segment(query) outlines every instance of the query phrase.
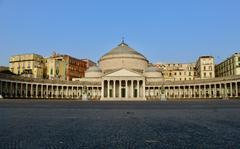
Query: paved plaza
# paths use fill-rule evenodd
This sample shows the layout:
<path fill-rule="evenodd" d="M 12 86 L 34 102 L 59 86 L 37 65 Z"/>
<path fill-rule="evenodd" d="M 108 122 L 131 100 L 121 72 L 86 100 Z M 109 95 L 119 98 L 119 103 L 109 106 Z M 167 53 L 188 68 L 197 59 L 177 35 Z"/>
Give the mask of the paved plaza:
<path fill-rule="evenodd" d="M 32 149 L 34 148 L 49 149 L 102 148 L 133 148 L 137 149 L 142 148 L 194 148 L 198 149 L 213 148 L 240 148 L 240 101 L 235 100 L 196 101 L 170 101 L 164 102 L 148 101 L 104 102 L 72 101 L 66 100 L 62 101 L 58 100 L 8 100 L 4 99 L 0 101 L 0 148 Z"/>

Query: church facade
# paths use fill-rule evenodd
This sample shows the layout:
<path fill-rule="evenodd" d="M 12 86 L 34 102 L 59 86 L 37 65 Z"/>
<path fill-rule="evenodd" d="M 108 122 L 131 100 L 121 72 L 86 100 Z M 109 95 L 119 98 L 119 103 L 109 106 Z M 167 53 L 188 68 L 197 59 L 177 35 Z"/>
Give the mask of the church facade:
<path fill-rule="evenodd" d="M 229 77 L 225 77 L 191 80 L 165 80 L 161 69 L 150 64 L 145 56 L 133 49 L 129 47 L 126 43 L 122 42 L 115 48 L 114 48 L 100 58 L 97 66 L 90 67 L 86 72 L 84 78 L 76 78 L 71 81 L 49 80 L 28 78 L 3 74 L 0 74 L 0 94 L 5 98 L 21 98 L 44 99 L 66 99 L 93 100 L 167 100 L 198 99 L 215 99 L 224 98 L 222 99 L 237 98 L 240 96 L 240 76 L 237 75 Z"/>

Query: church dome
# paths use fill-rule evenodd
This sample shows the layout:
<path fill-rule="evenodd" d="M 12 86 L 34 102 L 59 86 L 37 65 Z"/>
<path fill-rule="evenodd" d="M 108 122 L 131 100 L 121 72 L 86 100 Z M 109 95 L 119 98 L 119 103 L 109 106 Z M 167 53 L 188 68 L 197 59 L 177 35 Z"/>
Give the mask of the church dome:
<path fill-rule="evenodd" d="M 144 59 L 146 59 L 145 56 L 144 56 L 140 53 L 136 51 L 127 45 L 127 44 L 123 42 L 121 43 L 116 47 L 114 48 L 104 55 L 101 57 L 103 58 L 107 56 L 122 55 L 120 54 L 132 55 L 140 57 Z"/>
<path fill-rule="evenodd" d="M 152 66 L 148 67 L 145 69 L 145 72 L 162 72 L 159 68 Z"/>
<path fill-rule="evenodd" d="M 148 64 L 148 60 L 145 57 L 145 56 L 135 50 L 122 41 L 118 46 L 112 49 L 107 53 L 100 58 L 99 63 L 100 68 L 102 69 L 104 73 L 123 68 L 134 70 L 140 72 L 144 72 L 144 71 Z"/>
<path fill-rule="evenodd" d="M 95 66 L 91 66 L 93 67 L 90 67 L 86 70 L 85 75 L 86 78 L 97 78 L 102 76 L 103 74 L 102 75 L 102 71 L 99 67 Z"/>
<path fill-rule="evenodd" d="M 91 66 L 93 67 L 89 67 L 86 71 L 87 72 L 102 72 L 102 71 L 99 67 L 95 66 Z"/>
<path fill-rule="evenodd" d="M 158 68 L 153 66 L 150 66 L 145 69 L 145 73 L 144 73 L 146 77 L 153 78 L 161 78 L 162 77 L 162 73 L 161 69 Z"/>

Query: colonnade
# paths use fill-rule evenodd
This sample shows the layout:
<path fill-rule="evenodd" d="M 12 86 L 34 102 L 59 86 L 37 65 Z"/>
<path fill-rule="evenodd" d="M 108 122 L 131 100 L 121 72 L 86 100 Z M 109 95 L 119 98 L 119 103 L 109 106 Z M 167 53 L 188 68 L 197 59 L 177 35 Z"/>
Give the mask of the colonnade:
<path fill-rule="evenodd" d="M 160 86 L 147 86 L 145 90 L 146 90 L 146 95 L 147 99 L 159 99 L 161 95 L 161 91 L 164 90 L 164 93 L 167 99 L 183 99 L 191 98 L 189 99 L 196 98 L 227 98 L 238 98 L 240 94 L 240 81 L 230 81 L 228 82 L 218 82 L 212 83 L 194 84 L 174 85 L 164 85 L 164 87 Z"/>
<path fill-rule="evenodd" d="M 145 85 L 145 80 L 122 80 L 106 79 L 102 81 L 102 86 L 101 84 L 95 85 L 86 85 L 86 86 L 79 84 L 52 84 L 48 83 L 28 82 L 8 80 L 0 80 L 0 94 L 5 98 L 22 98 L 61 99 L 83 99 L 84 97 L 90 100 L 101 100 L 128 99 L 160 99 L 163 93 L 167 99 L 193 99 L 197 98 L 201 99 L 208 98 L 225 98 L 223 99 L 232 98 L 240 98 L 240 80 L 224 81 L 208 83 L 177 84 L 173 84 Z"/>
<path fill-rule="evenodd" d="M 63 98 L 74 99 L 82 99 L 84 95 L 89 99 L 100 99 L 101 95 L 101 87 L 99 86 L 90 86 L 74 85 L 50 84 L 32 83 L 28 82 L 8 81 L 0 80 L 0 95 L 1 95 L 5 98 L 50 98 L 59 99 Z"/>
<path fill-rule="evenodd" d="M 144 80 L 112 80 L 108 79 L 110 80 L 103 80 L 102 83 L 102 89 L 103 87 L 102 94 L 102 99 L 115 99 L 119 98 L 124 99 L 124 98 L 129 99 L 137 99 L 141 98 L 141 99 L 145 98 L 145 94 L 144 87 L 145 89 L 145 84 Z"/>

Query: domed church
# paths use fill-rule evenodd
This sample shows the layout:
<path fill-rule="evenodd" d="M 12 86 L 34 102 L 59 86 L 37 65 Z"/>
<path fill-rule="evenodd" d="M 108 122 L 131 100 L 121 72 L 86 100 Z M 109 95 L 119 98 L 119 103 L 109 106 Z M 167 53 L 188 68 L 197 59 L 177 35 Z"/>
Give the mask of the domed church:
<path fill-rule="evenodd" d="M 123 99 L 130 100 L 146 100 L 145 93 L 145 87 L 146 83 L 162 81 L 162 73 L 160 69 L 156 67 L 151 66 L 148 61 L 146 57 L 129 46 L 123 40 L 119 45 L 111 50 L 100 58 L 98 62 L 98 66 L 91 67 L 87 70 L 85 74 L 85 78 L 81 78 L 80 81 L 95 82 L 101 83 L 101 100 L 111 100 L 118 99 L 125 100 Z"/>

